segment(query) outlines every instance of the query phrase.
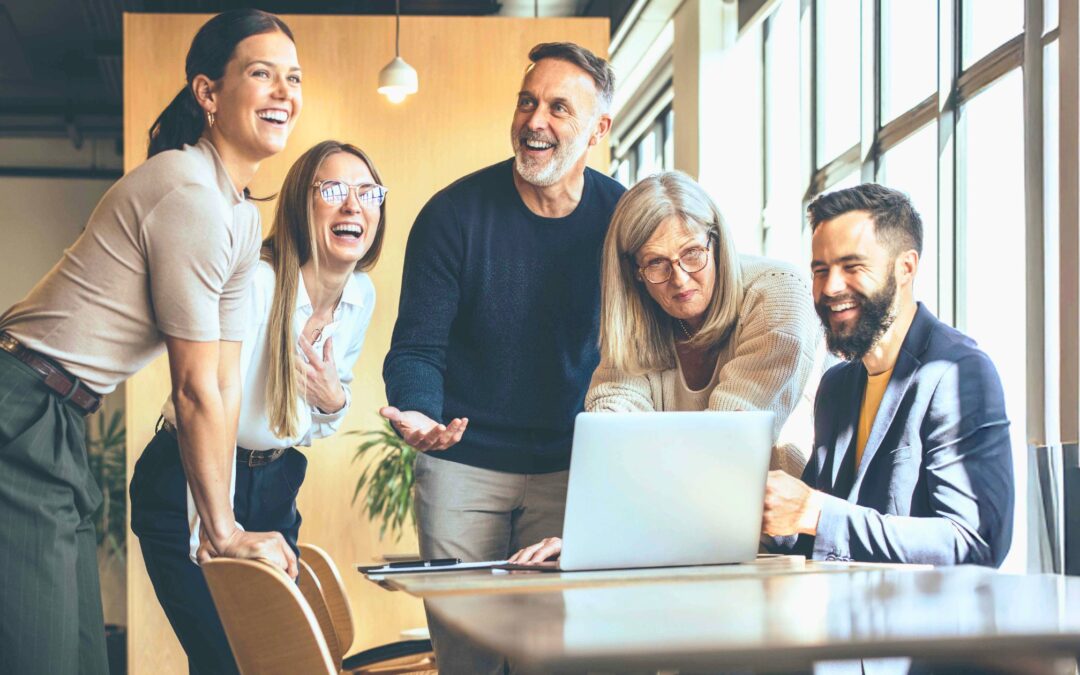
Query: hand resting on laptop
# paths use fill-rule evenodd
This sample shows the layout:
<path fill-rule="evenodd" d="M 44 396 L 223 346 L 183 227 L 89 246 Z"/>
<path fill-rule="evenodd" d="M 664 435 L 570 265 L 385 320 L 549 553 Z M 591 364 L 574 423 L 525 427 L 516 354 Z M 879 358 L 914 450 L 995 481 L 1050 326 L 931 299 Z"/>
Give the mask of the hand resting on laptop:
<path fill-rule="evenodd" d="M 520 550 L 511 557 L 508 562 L 512 564 L 528 565 L 541 563 L 548 560 L 554 560 L 558 558 L 562 549 L 562 539 L 558 537 L 548 537 L 537 543 Z"/>

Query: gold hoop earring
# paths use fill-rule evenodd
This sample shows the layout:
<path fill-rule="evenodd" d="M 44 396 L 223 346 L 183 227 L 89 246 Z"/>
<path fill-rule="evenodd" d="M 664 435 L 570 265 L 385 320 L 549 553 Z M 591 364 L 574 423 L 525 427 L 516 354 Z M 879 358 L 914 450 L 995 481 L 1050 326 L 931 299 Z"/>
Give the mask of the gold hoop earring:
<path fill-rule="evenodd" d="M 213 112 L 208 111 L 207 114 L 208 123 L 211 128 L 214 126 L 215 121 L 215 117 Z"/>

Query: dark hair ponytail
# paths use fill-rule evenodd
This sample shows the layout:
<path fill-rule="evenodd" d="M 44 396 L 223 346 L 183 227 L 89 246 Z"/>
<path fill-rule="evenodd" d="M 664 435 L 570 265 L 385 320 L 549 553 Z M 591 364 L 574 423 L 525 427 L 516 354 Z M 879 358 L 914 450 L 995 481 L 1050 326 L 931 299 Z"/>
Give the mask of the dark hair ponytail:
<path fill-rule="evenodd" d="M 204 130 L 206 121 L 204 112 L 195 99 L 192 90 L 192 82 L 200 73 L 215 82 L 222 77 L 238 43 L 250 36 L 279 31 L 293 40 L 293 34 L 287 25 L 275 15 L 256 9 L 237 9 L 218 14 L 202 26 L 194 38 L 187 54 L 185 68 L 186 84 L 154 122 L 149 131 L 148 158 L 166 150 L 177 149 L 196 143 Z"/>

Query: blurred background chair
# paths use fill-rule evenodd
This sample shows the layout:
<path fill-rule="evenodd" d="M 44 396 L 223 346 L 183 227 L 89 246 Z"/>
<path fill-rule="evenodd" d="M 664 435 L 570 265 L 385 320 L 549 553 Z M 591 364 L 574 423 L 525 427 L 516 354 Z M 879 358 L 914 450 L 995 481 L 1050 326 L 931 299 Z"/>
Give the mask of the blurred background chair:
<path fill-rule="evenodd" d="M 357 675 L 395 675 L 407 673 L 425 674 L 438 673 L 430 639 L 405 640 L 382 645 L 347 656 L 345 652 L 352 644 L 354 637 L 354 626 L 351 608 L 342 578 L 334 562 L 324 550 L 314 544 L 299 544 L 302 562 L 312 573 L 309 580 L 302 570 L 299 580 L 302 593 L 314 607 L 321 595 L 332 630 L 319 621 L 327 635 L 327 643 L 335 642 L 337 647 L 330 650 L 335 663 L 340 664 L 341 671 Z M 317 618 L 321 610 L 314 610 Z M 332 631 L 334 638 L 328 637 Z"/>

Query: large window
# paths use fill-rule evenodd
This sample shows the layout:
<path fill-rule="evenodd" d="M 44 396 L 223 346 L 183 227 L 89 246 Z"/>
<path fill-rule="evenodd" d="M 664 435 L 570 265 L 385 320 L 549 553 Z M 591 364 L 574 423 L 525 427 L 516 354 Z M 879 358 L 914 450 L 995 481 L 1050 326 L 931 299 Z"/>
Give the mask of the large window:
<path fill-rule="evenodd" d="M 673 168 L 674 142 L 674 112 L 670 104 L 646 125 L 641 133 L 630 143 L 613 151 L 614 160 L 611 166 L 611 175 L 622 184 L 628 187 L 647 176 Z"/>
<path fill-rule="evenodd" d="M 774 4 L 763 26 L 764 180 L 762 247 L 766 254 L 806 266 L 810 250 L 804 207 L 816 194 L 872 180 L 907 192 L 923 219 L 924 243 L 915 296 L 941 317 L 975 338 L 999 368 L 1012 427 L 1017 489 L 1017 514 L 1008 568 L 1025 567 L 1027 458 L 1029 393 L 1042 384 L 1042 373 L 1029 373 L 1028 350 L 1042 350 L 1043 344 L 1030 344 L 1029 322 L 1043 319 L 1031 296 L 1028 280 L 1045 274 L 1043 269 L 1033 269 L 1029 250 L 1033 228 L 1054 236 L 1053 211 L 1031 210 L 1031 200 L 1056 200 L 1056 119 L 1048 111 L 1036 118 L 1031 111 L 1057 108 L 1057 0 L 782 0 Z M 1025 13 L 1042 18 L 1033 35 L 1025 33 Z M 1041 58 L 1025 58 L 1025 43 L 1039 45 Z M 1026 148 L 1024 138 L 1044 138 L 1043 148 Z M 1042 166 L 1034 182 L 1031 166 Z"/>
<path fill-rule="evenodd" d="M 860 141 L 861 16 L 859 0 L 817 0 L 814 10 L 814 79 L 816 90 L 814 100 L 816 145 L 819 150 L 818 159 L 838 156 Z"/>
<path fill-rule="evenodd" d="M 938 216 L 937 211 L 938 127 L 936 122 L 932 122 L 904 139 L 883 155 L 877 178 L 881 183 L 902 189 L 908 194 L 922 218 L 924 238 L 915 295 L 933 312 L 938 313 Z"/>
<path fill-rule="evenodd" d="M 886 122 L 911 109 L 936 91 L 938 70 L 937 50 L 938 0 L 881 0 L 880 58 L 881 68 L 881 119 Z"/>

